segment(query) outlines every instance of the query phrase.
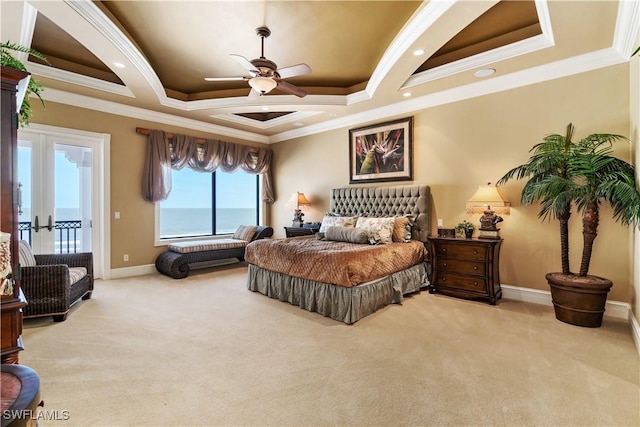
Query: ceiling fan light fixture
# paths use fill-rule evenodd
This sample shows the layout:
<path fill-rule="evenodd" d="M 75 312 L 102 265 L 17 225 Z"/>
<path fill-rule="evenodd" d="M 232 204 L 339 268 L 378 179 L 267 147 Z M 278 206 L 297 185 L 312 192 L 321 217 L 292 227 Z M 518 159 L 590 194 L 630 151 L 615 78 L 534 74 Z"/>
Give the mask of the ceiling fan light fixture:
<path fill-rule="evenodd" d="M 265 94 L 269 92 L 274 89 L 277 85 L 276 81 L 268 77 L 264 77 L 258 76 L 250 79 L 249 84 L 250 86 L 261 94 Z"/>

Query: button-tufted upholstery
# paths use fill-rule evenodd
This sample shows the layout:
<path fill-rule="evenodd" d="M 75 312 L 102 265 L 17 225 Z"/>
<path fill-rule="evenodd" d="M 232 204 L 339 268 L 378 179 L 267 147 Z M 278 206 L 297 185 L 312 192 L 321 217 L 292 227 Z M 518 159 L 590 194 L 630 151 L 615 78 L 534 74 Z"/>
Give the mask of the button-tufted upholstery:
<path fill-rule="evenodd" d="M 407 186 L 373 187 L 349 187 L 332 189 L 330 203 L 331 212 L 343 216 L 364 216 L 375 217 L 396 216 L 408 214 L 414 215 L 416 219 L 412 232 L 412 238 L 425 242 L 430 235 L 431 222 L 430 217 L 430 188 L 425 185 L 409 185 Z"/>

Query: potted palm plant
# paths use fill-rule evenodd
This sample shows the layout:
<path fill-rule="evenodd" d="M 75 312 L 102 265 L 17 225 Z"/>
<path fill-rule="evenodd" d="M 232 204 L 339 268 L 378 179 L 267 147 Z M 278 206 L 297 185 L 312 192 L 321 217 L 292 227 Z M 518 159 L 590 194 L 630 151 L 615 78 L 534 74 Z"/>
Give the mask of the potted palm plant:
<path fill-rule="evenodd" d="M 503 184 L 512 179 L 529 178 L 522 189 L 521 200 L 523 205 L 539 203 L 541 207 L 538 216 L 544 220 L 557 219 L 560 224 L 560 235 L 562 271 L 545 274 L 550 287 L 556 318 L 564 322 L 580 326 L 597 327 L 601 326 L 607 295 L 613 283 L 608 279 L 588 274 L 594 241 L 597 235 L 600 204 L 606 202 L 612 206 L 614 220 L 625 225 L 640 225 L 640 194 L 635 178 L 635 171 L 632 165 L 612 155 L 614 142 L 627 141 L 625 137 L 613 134 L 592 134 L 576 142 L 572 140 L 574 128 L 570 122 L 564 135 L 554 134 L 547 136 L 530 150 L 532 154 L 528 162 L 509 170 L 497 184 Z M 583 249 L 579 272 L 575 274 L 570 271 L 569 254 L 568 224 L 573 206 L 582 214 L 583 234 Z"/>
<path fill-rule="evenodd" d="M 0 65 L 17 69 L 23 71 L 27 71 L 26 67 L 23 62 L 16 58 L 11 52 L 27 53 L 49 64 L 49 61 L 39 52 L 33 49 L 7 41 L 0 43 Z M 41 83 L 31 77 L 28 81 L 23 94 L 20 94 L 22 99 L 18 115 L 18 119 L 20 126 L 25 126 L 29 124 L 32 112 L 28 96 L 32 93 L 37 96 L 44 106 L 44 102 L 41 97 L 41 93 L 44 89 Z"/>

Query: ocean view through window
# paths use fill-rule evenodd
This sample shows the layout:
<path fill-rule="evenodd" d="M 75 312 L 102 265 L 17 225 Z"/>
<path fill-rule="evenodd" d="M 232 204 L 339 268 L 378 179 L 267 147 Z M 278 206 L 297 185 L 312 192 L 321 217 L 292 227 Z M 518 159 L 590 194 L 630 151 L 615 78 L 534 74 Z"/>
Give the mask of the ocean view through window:
<path fill-rule="evenodd" d="M 258 225 L 259 207 L 258 189 L 259 185 L 258 175 L 248 174 L 241 170 L 228 173 L 218 170 L 213 173 L 206 173 L 198 172 L 188 168 L 178 170 L 172 170 L 172 188 L 167 200 L 160 202 L 159 217 L 159 234 L 161 239 L 167 239 L 185 237 L 193 237 L 234 233 L 239 225 Z"/>

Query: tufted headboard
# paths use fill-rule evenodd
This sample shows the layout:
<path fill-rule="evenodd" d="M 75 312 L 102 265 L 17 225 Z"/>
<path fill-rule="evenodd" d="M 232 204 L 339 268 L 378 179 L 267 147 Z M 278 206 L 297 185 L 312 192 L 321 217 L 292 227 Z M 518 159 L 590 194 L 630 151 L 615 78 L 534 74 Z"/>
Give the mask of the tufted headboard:
<path fill-rule="evenodd" d="M 425 185 L 409 185 L 405 186 L 373 187 L 348 187 L 331 189 L 330 207 L 331 213 L 347 216 L 353 216 L 357 215 L 377 217 L 395 216 L 409 214 L 415 215 L 416 219 L 412 232 L 412 238 L 418 240 L 426 242 L 430 234 L 430 188 Z"/>

